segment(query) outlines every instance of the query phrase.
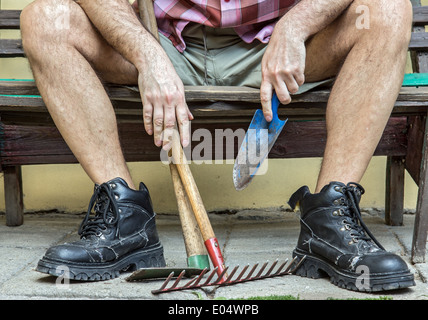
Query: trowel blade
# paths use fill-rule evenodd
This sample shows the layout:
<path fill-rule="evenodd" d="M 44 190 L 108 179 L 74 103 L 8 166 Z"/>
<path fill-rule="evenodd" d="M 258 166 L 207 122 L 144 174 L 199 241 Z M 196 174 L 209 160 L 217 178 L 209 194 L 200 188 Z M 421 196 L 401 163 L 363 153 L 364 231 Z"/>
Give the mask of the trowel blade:
<path fill-rule="evenodd" d="M 267 168 L 264 162 L 281 132 L 287 120 L 281 121 L 275 112 L 272 122 L 267 122 L 264 117 L 263 111 L 259 109 L 255 113 L 238 152 L 233 169 L 233 177 L 234 185 L 236 190 L 242 190 L 247 187 L 254 177 L 256 175 L 266 173 L 260 169 L 264 167 Z M 273 101 L 273 103 L 279 104 L 279 101 Z"/>

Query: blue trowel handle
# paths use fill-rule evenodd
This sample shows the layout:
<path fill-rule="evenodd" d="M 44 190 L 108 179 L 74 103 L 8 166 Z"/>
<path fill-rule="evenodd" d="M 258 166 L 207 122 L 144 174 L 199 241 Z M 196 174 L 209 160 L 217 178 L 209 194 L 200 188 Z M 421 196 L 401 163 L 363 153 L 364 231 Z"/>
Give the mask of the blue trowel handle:
<path fill-rule="evenodd" d="M 272 117 L 272 121 L 276 119 L 276 120 L 280 119 L 278 117 L 278 108 L 280 103 L 278 98 L 275 92 L 273 92 L 272 100 L 271 103 Z"/>

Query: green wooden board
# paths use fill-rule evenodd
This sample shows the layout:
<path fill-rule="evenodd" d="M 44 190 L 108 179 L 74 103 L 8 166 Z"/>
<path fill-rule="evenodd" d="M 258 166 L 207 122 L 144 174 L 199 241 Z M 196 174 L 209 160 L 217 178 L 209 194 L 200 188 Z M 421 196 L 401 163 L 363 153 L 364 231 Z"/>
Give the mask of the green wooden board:
<path fill-rule="evenodd" d="M 421 86 L 428 86 L 428 73 L 414 73 L 412 74 L 405 74 L 404 78 L 403 83 L 402 85 L 406 87 Z"/>

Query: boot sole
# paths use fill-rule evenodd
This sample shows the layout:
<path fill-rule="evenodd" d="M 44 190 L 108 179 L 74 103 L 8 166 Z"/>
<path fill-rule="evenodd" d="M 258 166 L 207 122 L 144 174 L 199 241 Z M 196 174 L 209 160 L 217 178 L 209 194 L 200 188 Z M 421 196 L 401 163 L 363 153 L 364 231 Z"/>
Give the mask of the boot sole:
<path fill-rule="evenodd" d="M 72 263 L 65 261 L 58 261 L 43 257 L 38 263 L 36 270 L 37 271 L 55 276 L 73 280 L 88 281 L 100 281 L 112 279 L 118 277 L 122 271 L 134 271 L 141 268 L 162 267 L 166 266 L 162 245 L 160 244 L 150 248 L 146 248 L 134 251 L 118 259 L 111 262 L 101 263 Z"/>
<path fill-rule="evenodd" d="M 318 257 L 298 249 L 293 250 L 293 257 L 297 257 L 296 262 L 297 263 L 305 257 L 299 268 L 294 273 L 300 276 L 316 279 L 328 277 L 330 278 L 330 282 L 338 287 L 354 291 L 367 292 L 375 292 L 393 290 L 411 287 L 416 285 L 415 283 L 413 274 L 411 274 L 409 270 L 401 272 L 384 274 L 373 274 L 355 273 L 344 270 L 339 270 L 334 266 Z"/>

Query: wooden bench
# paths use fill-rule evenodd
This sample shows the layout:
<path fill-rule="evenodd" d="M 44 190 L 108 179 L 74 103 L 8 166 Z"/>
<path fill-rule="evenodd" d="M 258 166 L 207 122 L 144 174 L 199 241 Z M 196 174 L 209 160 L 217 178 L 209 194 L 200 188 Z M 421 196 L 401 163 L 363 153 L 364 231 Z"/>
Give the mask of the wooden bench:
<path fill-rule="evenodd" d="M 419 1 L 412 1 L 414 5 L 414 30 L 409 48 L 415 74 L 407 75 L 393 112 L 375 153 L 376 156 L 387 156 L 385 219 L 388 225 L 401 225 L 403 220 L 404 174 L 406 169 L 419 187 L 412 251 L 412 262 L 424 262 L 428 223 L 428 155 L 426 150 L 428 139 L 427 122 L 428 102 L 428 87 L 425 88 L 428 69 L 428 35 L 423 26 L 428 23 L 428 7 L 419 7 Z M 21 170 L 21 165 L 76 163 L 76 160 L 54 125 L 33 81 L 9 80 L 0 80 L 0 169 L 4 174 L 4 180 L 7 226 L 22 225 L 24 211 Z M 322 157 L 326 141 L 325 110 L 329 92 L 328 88 L 295 96 L 291 104 L 279 110 L 280 118 L 288 117 L 289 121 L 270 154 L 270 158 Z M 214 133 L 214 129 L 246 129 L 256 109 L 260 108 L 259 90 L 240 87 L 185 87 L 186 101 L 195 117 L 192 126 L 192 132 L 202 127 Z M 142 109 L 139 93 L 125 86 L 107 85 L 106 88 L 111 98 L 117 115 L 119 132 L 126 161 L 159 161 L 159 150 L 144 131 L 142 120 Z M 25 57 L 20 39 L 7 40 L 1 39 L 0 44 L 0 58 Z M 19 10 L 0 10 L 0 29 L 19 29 Z M 235 141 L 235 158 L 239 142 Z"/>

